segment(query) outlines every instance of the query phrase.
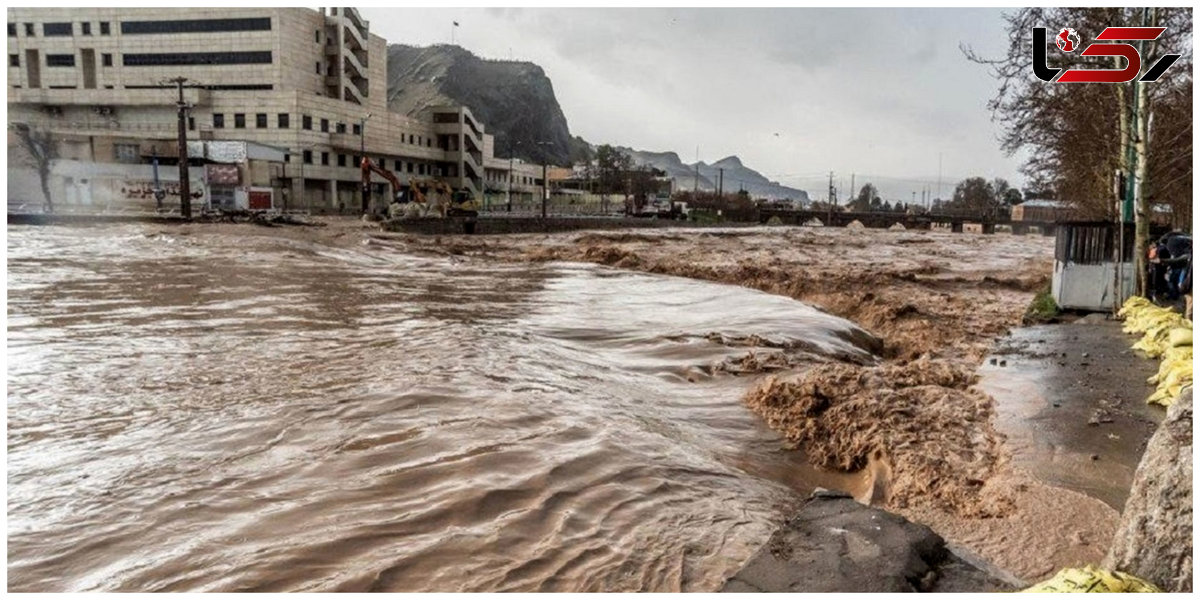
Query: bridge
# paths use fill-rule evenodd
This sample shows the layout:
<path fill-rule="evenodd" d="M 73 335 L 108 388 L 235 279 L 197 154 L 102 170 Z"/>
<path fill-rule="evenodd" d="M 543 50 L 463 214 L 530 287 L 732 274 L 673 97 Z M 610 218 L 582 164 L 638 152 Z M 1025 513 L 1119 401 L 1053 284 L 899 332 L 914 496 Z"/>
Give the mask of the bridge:
<path fill-rule="evenodd" d="M 775 209 L 764 208 L 759 210 L 759 223 L 765 223 L 776 217 L 782 224 L 801 225 L 816 220 L 827 226 L 844 227 L 855 221 L 868 228 L 887 228 L 899 223 L 907 229 L 941 229 L 963 233 L 965 224 L 979 225 L 982 233 L 993 234 L 997 225 L 1010 227 L 1014 234 L 1024 235 L 1036 228 L 1044 235 L 1053 235 L 1056 225 L 1055 221 L 1012 221 L 1008 215 L 991 215 L 975 213 L 937 213 L 915 214 L 892 212 L 846 212 L 842 211 Z"/>

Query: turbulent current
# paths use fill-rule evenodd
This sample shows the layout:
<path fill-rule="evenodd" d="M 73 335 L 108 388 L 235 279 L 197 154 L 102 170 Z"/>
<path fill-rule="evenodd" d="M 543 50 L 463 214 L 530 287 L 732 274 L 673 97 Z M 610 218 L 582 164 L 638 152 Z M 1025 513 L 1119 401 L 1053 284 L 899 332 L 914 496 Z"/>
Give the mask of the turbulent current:
<path fill-rule="evenodd" d="M 856 488 L 862 481 L 814 470 L 740 403 L 753 378 L 725 374 L 713 365 L 751 353 L 801 347 L 799 361 L 851 356 L 869 360 L 856 326 L 795 301 L 737 287 L 570 263 L 510 264 L 408 253 L 400 243 L 330 244 L 271 236 L 249 225 L 237 231 L 126 225 L 114 227 L 8 227 L 8 583 L 10 591 L 289 591 L 714 590 L 758 547 L 814 486 Z"/>

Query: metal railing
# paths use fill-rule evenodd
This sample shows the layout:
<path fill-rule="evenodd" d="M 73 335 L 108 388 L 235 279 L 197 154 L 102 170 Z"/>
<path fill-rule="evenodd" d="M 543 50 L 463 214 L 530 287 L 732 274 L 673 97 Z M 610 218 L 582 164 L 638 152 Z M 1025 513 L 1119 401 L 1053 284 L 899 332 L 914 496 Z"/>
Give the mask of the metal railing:
<path fill-rule="evenodd" d="M 568 198 L 552 196 L 546 204 L 546 216 L 562 217 L 581 216 L 621 216 L 625 213 L 623 203 L 575 202 Z M 503 194 L 496 196 L 486 196 L 481 204 L 480 215 L 502 217 L 541 217 L 543 208 L 541 201 L 535 197 L 533 201 L 514 198 L 510 206 Z"/>

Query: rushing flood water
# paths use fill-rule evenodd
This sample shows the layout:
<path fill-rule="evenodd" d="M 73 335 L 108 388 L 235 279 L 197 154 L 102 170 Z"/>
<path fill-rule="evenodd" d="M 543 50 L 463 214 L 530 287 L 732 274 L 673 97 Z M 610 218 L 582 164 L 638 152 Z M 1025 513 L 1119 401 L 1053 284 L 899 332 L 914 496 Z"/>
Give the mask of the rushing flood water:
<path fill-rule="evenodd" d="M 713 590 L 742 563 L 813 486 L 855 487 L 855 478 L 816 472 L 739 402 L 750 378 L 708 374 L 710 365 L 751 350 L 722 344 L 709 333 L 801 342 L 810 354 L 862 355 L 853 325 L 791 300 L 736 287 L 573 264 L 507 265 L 408 254 L 383 244 L 344 248 L 256 235 L 196 234 L 150 226 L 8 227 L 8 578 L 10 591 L 310 590 L 457 591 L 528 590 Z"/>

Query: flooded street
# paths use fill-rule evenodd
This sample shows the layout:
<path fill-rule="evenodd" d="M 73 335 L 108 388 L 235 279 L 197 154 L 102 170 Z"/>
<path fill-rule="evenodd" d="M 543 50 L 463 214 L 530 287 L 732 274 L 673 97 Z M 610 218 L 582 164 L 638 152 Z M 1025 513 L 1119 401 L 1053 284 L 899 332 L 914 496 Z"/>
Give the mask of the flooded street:
<path fill-rule="evenodd" d="M 8 227 L 8 574 L 10 591 L 285 591 L 714 590 L 759 546 L 801 497 L 816 486 L 860 489 L 862 481 L 812 469 L 740 402 L 752 379 L 714 372 L 713 366 L 752 352 L 788 352 L 793 363 L 837 357 L 871 361 L 857 326 L 791 299 L 728 285 L 572 263 L 521 264 L 412 253 L 391 242 L 333 245 L 266 235 L 127 225 L 98 227 Z"/>

